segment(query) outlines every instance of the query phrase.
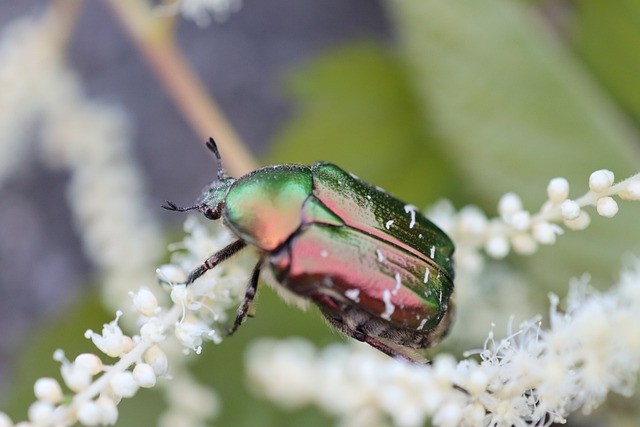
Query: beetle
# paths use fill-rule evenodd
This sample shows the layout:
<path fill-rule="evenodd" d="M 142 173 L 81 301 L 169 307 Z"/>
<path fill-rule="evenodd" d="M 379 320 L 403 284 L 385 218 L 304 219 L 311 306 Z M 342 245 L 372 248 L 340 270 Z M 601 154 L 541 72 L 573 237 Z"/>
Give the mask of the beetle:
<path fill-rule="evenodd" d="M 453 243 L 444 232 L 411 206 L 330 163 L 319 162 L 311 166 L 296 164 L 281 164 L 260 168 L 236 179 L 226 175 L 216 143 L 211 137 L 206 144 L 218 160 L 217 179 L 207 187 L 193 206 L 181 208 L 169 201 L 163 208 L 174 211 L 197 210 L 210 220 L 221 220 L 238 239 L 212 255 L 188 275 L 186 284 L 190 284 L 207 271 L 249 246 L 257 248 L 261 256 L 253 270 L 245 295 L 229 333 L 234 333 L 246 318 L 256 292 L 261 271 L 267 268 L 277 284 L 299 297 L 315 304 L 329 323 L 344 334 L 366 343 L 390 356 L 416 362 L 426 361 L 420 351 L 435 344 L 448 332 L 454 313 L 453 288 Z"/>

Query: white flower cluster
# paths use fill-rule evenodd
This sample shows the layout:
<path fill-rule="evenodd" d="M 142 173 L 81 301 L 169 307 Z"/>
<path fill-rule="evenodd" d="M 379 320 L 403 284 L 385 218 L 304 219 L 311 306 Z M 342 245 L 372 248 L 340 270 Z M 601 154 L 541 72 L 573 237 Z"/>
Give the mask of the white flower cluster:
<path fill-rule="evenodd" d="M 331 414 L 341 417 L 341 426 L 363 425 L 360 417 L 372 418 L 372 412 L 378 414 L 378 425 L 382 425 L 383 414 L 390 418 L 392 425 L 406 427 L 423 426 L 429 418 L 434 426 L 546 426 L 563 420 L 572 412 L 581 408 L 587 414 L 602 402 L 610 391 L 627 396 L 632 395 L 640 363 L 640 261 L 633 268 L 624 272 L 618 285 L 606 293 L 599 293 L 578 282 L 573 284 L 564 314 L 557 310 L 558 298 L 552 295 L 549 329 L 542 329 L 538 317 L 526 322 L 503 339 L 497 339 L 491 331 L 482 350 L 469 352 L 468 358 L 457 362 L 447 354 L 438 355 L 431 366 L 416 365 L 388 358 L 364 345 L 333 345 L 318 353 L 312 345 L 300 340 L 277 341 L 263 340 L 255 344 L 247 354 L 247 373 L 259 390 L 270 399 L 286 407 L 314 404 Z"/>
<path fill-rule="evenodd" d="M 158 11 L 161 13 L 170 14 L 180 13 L 187 19 L 194 21 L 199 26 L 203 27 L 211 24 L 211 17 L 218 22 L 223 22 L 227 20 L 231 14 L 240 10 L 242 6 L 242 0 L 175 0 L 174 3 L 165 4 L 159 7 Z"/>
<path fill-rule="evenodd" d="M 252 270 L 245 255 L 234 256 L 232 261 L 225 262 L 206 273 L 192 284 L 188 286 L 182 284 L 190 272 L 202 263 L 205 259 L 231 242 L 233 236 L 219 223 L 211 223 L 213 230 L 203 225 L 197 217 L 189 216 L 184 226 L 187 235 L 180 244 L 171 246 L 175 250 L 182 250 L 173 256 L 172 263 L 162 266 L 158 271 L 159 279 L 172 287 L 171 294 L 172 301 L 183 308 L 183 317 L 176 329 L 176 335 L 186 348 L 199 353 L 204 339 L 219 343 L 224 334 L 220 327 L 228 322 L 228 310 L 237 308 L 244 295 L 248 281 L 247 272 Z"/>
<path fill-rule="evenodd" d="M 562 234 L 563 230 L 558 223 L 562 222 L 568 229 L 581 230 L 587 227 L 591 221 L 589 215 L 583 208 L 594 205 L 598 214 L 609 219 L 618 213 L 618 205 L 612 196 L 617 196 L 624 200 L 640 200 L 640 173 L 614 185 L 614 174 L 608 170 L 599 170 L 592 173 L 589 180 L 589 191 L 584 195 L 576 199 L 569 199 L 569 182 L 564 178 L 555 178 L 550 181 L 547 188 L 548 199 L 537 213 L 533 214 L 524 209 L 520 197 L 514 193 L 506 193 L 498 203 L 499 218 L 489 220 L 480 209 L 472 206 L 463 208 L 457 215 L 449 202 L 442 202 L 429 212 L 428 216 L 452 237 L 460 249 L 456 255 L 457 264 L 476 271 L 483 264 L 477 249 L 483 248 L 488 255 L 497 259 L 505 257 L 512 248 L 517 254 L 528 255 L 534 253 L 540 245 L 550 245 L 555 243 L 557 235 Z"/>
<path fill-rule="evenodd" d="M 118 312 L 114 321 L 104 325 L 101 334 L 88 330 L 84 336 L 91 339 L 98 349 L 107 356 L 118 359 L 114 365 L 106 366 L 96 354 L 87 353 L 81 354 L 71 361 L 66 358 L 62 350 L 57 350 L 53 357 L 61 363 L 61 378 L 72 396 L 66 396 L 59 382 L 53 378 L 39 378 L 34 385 L 34 393 L 37 400 L 30 407 L 28 413 L 29 421 L 21 422 L 20 426 L 46 427 L 68 426 L 77 423 L 88 426 L 115 424 L 118 418 L 117 406 L 121 399 L 133 397 L 139 388 L 155 387 L 157 378 L 167 375 L 168 361 L 166 354 L 158 345 L 165 337 L 164 330 L 179 316 L 180 310 L 173 308 L 163 318 L 163 322 L 156 333 L 131 336 L 126 335 L 117 324 L 122 313 Z M 150 291 L 144 289 L 134 296 L 134 300 L 146 300 L 145 306 L 158 305 Z M 14 426 L 5 414 L 0 414 L 0 426 Z"/>
<path fill-rule="evenodd" d="M 164 308 L 149 289 L 141 288 L 138 292 L 129 294 L 139 315 L 139 334 L 128 336 L 118 325 L 122 312 L 118 311 L 115 320 L 103 326 L 101 334 L 88 329 L 84 335 L 105 355 L 118 361 L 107 367 L 96 354 L 82 354 L 72 362 L 66 359 L 62 351 L 57 351 L 53 358 L 61 362 L 61 377 L 72 396 L 65 396 L 59 383 L 54 378 L 41 378 L 36 383 L 34 389 L 37 400 L 31 405 L 28 415 L 30 420 L 19 425 L 24 426 L 43 427 L 72 425 L 77 422 L 89 426 L 114 424 L 119 416 L 117 406 L 121 399 L 133 397 L 139 388 L 155 387 L 158 377 L 167 376 L 169 365 L 168 350 L 171 355 L 172 349 L 167 336 L 172 331 L 187 353 L 193 351 L 199 353 L 204 340 L 220 342 L 219 324 L 227 320 L 226 310 L 237 307 L 246 287 L 246 267 L 238 266 L 236 262 L 228 262 L 206 274 L 190 286 L 174 285 L 172 281 L 184 280 L 189 271 L 210 255 L 230 242 L 231 235 L 217 231 L 213 234 L 192 216 L 185 225 L 187 236 L 181 244 L 174 247 L 186 251 L 175 255 L 176 263 L 161 267 L 158 272 L 160 281 L 171 286 L 171 298 L 175 304 Z M 217 400 L 213 393 L 190 381 L 186 372 L 180 372 L 181 379 L 167 387 L 170 401 L 176 403 L 161 418 L 161 425 L 174 425 L 178 418 L 182 425 L 199 425 L 202 419 L 210 417 L 217 408 Z M 198 409 L 184 403 L 184 395 L 197 395 Z M 5 414 L 0 413 L 0 427 L 14 426 Z"/>

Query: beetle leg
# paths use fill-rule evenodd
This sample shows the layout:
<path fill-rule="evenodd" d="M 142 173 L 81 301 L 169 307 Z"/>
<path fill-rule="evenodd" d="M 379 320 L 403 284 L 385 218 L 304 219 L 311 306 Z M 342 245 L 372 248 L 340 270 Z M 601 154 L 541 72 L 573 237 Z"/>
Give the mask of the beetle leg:
<path fill-rule="evenodd" d="M 248 245 L 247 243 L 241 240 L 236 240 L 211 256 L 189 274 L 185 283 L 187 285 L 192 283 L 206 272 L 237 253 Z"/>
<path fill-rule="evenodd" d="M 255 266 L 248 286 L 242 303 L 238 309 L 234 323 L 227 332 L 227 335 L 232 335 L 245 320 L 249 312 L 250 307 L 256 293 L 258 285 L 258 281 L 262 263 L 262 258 Z"/>

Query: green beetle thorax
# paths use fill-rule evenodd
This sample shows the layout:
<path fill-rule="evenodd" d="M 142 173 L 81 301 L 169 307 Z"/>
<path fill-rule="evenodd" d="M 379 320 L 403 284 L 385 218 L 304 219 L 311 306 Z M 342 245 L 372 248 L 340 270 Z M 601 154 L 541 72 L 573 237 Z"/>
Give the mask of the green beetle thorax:
<path fill-rule="evenodd" d="M 227 194 L 231 186 L 237 180 L 234 178 L 227 177 L 215 181 L 209 186 L 204 189 L 201 196 L 197 201 L 198 210 L 204 214 L 209 219 L 217 220 L 221 217 L 222 211 Z"/>
<path fill-rule="evenodd" d="M 223 215 L 226 225 L 244 241 L 266 251 L 273 251 L 285 242 L 300 226 L 302 222 L 302 208 L 306 200 L 313 193 L 313 178 L 309 168 L 302 165 L 278 165 L 259 169 L 240 178 L 231 185 L 224 201 Z"/>

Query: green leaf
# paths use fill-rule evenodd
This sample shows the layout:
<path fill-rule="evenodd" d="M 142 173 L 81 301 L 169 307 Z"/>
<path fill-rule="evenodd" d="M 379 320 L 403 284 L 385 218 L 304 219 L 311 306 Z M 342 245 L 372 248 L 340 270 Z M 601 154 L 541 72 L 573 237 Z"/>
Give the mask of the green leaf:
<path fill-rule="evenodd" d="M 437 198 L 450 195 L 457 182 L 449 162 L 421 114 L 417 101 L 407 78 L 407 72 L 399 58 L 388 50 L 373 44 L 361 43 L 327 52 L 298 70 L 291 76 L 288 86 L 297 108 L 295 118 L 288 123 L 274 144 L 270 158 L 272 162 L 312 163 L 319 160 L 330 161 L 357 175 L 366 181 L 385 188 L 398 197 L 418 206 L 424 206 Z"/>
<path fill-rule="evenodd" d="M 587 190 L 587 180 L 592 171 L 602 168 L 612 169 L 620 179 L 637 171 L 640 159 L 625 118 L 620 116 L 616 107 L 579 62 L 532 16 L 535 12 L 528 4 L 503 0 L 462 1 L 438 0 L 390 0 L 386 3 L 394 18 L 399 39 L 413 72 L 412 77 L 422 102 L 424 116 L 437 130 L 447 147 L 447 152 L 466 175 L 465 185 L 475 197 L 468 201 L 493 207 L 503 193 L 513 190 L 521 195 L 528 209 L 535 211 L 544 199 L 547 181 L 556 176 L 565 176 L 573 185 L 572 196 L 577 197 Z M 553 248 L 544 248 L 524 261 L 530 274 L 540 285 L 564 289 L 569 278 L 588 272 L 610 285 L 612 274 L 620 268 L 620 261 L 627 252 L 638 248 L 637 222 L 639 207 L 625 204 L 620 215 L 613 220 L 596 219 L 587 231 L 567 232 Z"/>
<path fill-rule="evenodd" d="M 640 74 L 640 56 L 638 49 L 640 45 L 640 2 L 633 0 L 601 1 L 596 0 L 582 0 L 573 4 L 576 10 L 576 21 L 573 26 L 574 34 L 574 41 L 586 61 L 605 86 L 622 106 L 635 119 L 636 123 L 640 123 L 640 85 L 638 81 Z"/>

